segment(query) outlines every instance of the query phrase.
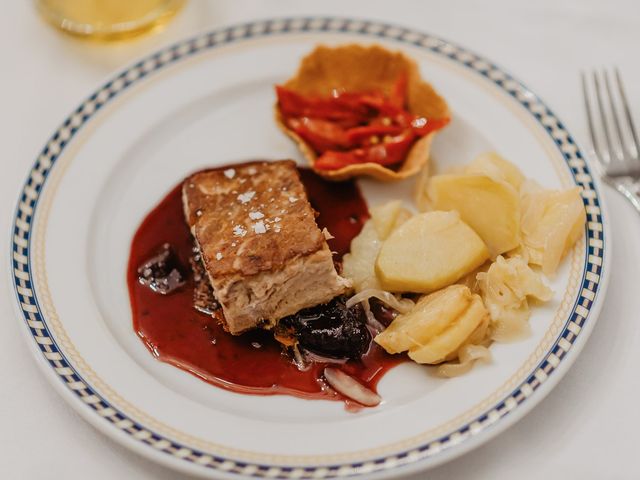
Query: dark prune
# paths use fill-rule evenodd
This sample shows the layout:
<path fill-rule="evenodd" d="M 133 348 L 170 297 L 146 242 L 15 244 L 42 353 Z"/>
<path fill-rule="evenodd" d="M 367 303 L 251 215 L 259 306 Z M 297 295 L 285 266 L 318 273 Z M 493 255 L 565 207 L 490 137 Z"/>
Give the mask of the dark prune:
<path fill-rule="evenodd" d="M 358 359 L 368 350 L 372 337 L 366 325 L 365 316 L 362 308 L 358 305 L 348 309 L 345 304 L 347 300 L 343 297 L 337 297 L 328 303 L 303 310 L 293 315 L 280 320 L 279 327 L 289 332 L 303 349 L 322 356 L 343 359 Z"/>
<path fill-rule="evenodd" d="M 138 268 L 138 278 L 140 283 L 148 287 L 153 291 L 160 294 L 165 295 L 170 293 L 184 285 L 186 277 L 185 270 L 180 261 L 177 255 L 169 244 L 163 244 L 159 251 Z"/>

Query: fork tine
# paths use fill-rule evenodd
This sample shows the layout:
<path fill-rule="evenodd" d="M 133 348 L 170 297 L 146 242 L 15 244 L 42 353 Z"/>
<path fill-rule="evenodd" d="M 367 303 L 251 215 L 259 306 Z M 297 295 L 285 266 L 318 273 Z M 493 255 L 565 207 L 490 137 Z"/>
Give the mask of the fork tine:
<path fill-rule="evenodd" d="M 612 146 L 611 137 L 607 117 L 605 112 L 603 100 L 601 90 L 600 80 L 597 72 L 593 71 L 593 76 L 595 87 L 596 98 L 598 107 L 598 111 L 601 118 L 605 139 L 608 149 L 608 162 L 611 162 L 614 158 L 614 152 Z"/>
<path fill-rule="evenodd" d="M 609 75 L 606 70 L 602 70 L 602 75 L 606 89 L 607 95 L 609 99 L 609 106 L 610 112 L 617 135 L 619 141 L 620 153 L 622 154 L 622 158 L 626 157 L 625 150 L 629 153 L 626 147 L 622 129 L 620 123 L 618 110 L 614 96 L 611 87 L 609 79 Z"/>
<path fill-rule="evenodd" d="M 635 126 L 630 110 L 624 87 L 622 82 L 620 73 L 618 69 L 619 68 L 615 68 L 615 74 L 618 87 L 619 94 L 622 101 L 622 104 L 633 141 L 635 149 L 635 153 L 634 157 L 637 159 L 640 155 L 640 143 L 638 140 L 637 132 Z"/>
<path fill-rule="evenodd" d="M 603 158 L 602 156 L 598 138 L 597 137 L 594 125 L 593 115 L 587 86 L 587 81 L 585 73 L 581 71 L 582 88 L 586 114 L 587 118 L 589 132 L 594 150 L 597 154 L 596 157 L 600 159 Z"/>

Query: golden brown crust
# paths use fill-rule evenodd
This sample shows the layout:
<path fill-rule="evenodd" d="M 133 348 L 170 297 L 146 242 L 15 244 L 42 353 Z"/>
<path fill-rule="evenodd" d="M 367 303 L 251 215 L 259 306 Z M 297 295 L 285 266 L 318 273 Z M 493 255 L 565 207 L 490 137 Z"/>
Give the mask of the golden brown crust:
<path fill-rule="evenodd" d="M 226 168 L 208 170 L 196 173 L 185 180 L 183 186 L 183 196 L 187 221 L 199 245 L 209 274 L 217 278 L 238 274 L 246 276 L 282 268 L 293 258 L 310 254 L 323 248 L 325 241 L 315 222 L 315 213 L 309 203 L 294 162 L 289 160 L 273 162 L 253 162 Z"/>
<path fill-rule="evenodd" d="M 421 79 L 417 63 L 400 52 L 388 50 L 378 45 L 368 46 L 353 44 L 336 47 L 319 46 L 303 59 L 295 76 L 285 82 L 284 86 L 304 95 L 329 96 L 334 88 L 352 92 L 367 91 L 381 91 L 388 95 L 400 75 L 404 73 L 408 75 L 407 101 L 409 111 L 414 114 L 434 119 L 449 118 L 451 114 L 445 100 L 435 91 L 431 85 Z M 428 163 L 431 143 L 436 132 L 432 132 L 414 144 L 407 158 L 397 171 L 372 163 L 352 165 L 336 170 L 315 170 L 319 175 L 332 180 L 342 180 L 359 175 L 368 175 L 383 181 L 399 180 L 414 175 Z M 296 142 L 307 160 L 313 166 L 317 156 L 311 147 L 298 135 L 286 126 L 276 103 L 275 114 L 276 122 L 281 129 Z"/>
<path fill-rule="evenodd" d="M 350 289 L 350 283 L 337 274 L 330 251 L 324 236 L 315 221 L 315 213 L 310 204 L 294 162 L 289 160 L 273 162 L 253 162 L 199 172 L 188 177 L 183 184 L 183 203 L 186 219 L 200 249 L 202 259 L 216 297 L 223 309 L 225 328 L 234 335 L 256 327 L 272 328 L 280 318 L 291 315 L 304 308 L 324 303 Z"/>

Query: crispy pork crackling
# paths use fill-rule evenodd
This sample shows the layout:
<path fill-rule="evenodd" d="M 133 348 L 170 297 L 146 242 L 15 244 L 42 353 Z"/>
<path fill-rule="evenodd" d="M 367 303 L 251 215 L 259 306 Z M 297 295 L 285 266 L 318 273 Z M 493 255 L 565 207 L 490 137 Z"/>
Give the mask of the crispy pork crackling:
<path fill-rule="evenodd" d="M 302 309 L 324 303 L 350 289 L 350 283 L 336 272 L 330 251 L 323 234 L 315 222 L 315 213 L 309 202 L 294 161 L 285 160 L 274 162 L 252 162 L 231 167 L 201 171 L 187 178 L 183 184 L 183 203 L 186 219 L 201 254 L 202 260 L 215 294 L 223 309 L 227 330 L 234 335 L 256 327 L 272 328 L 279 319 L 295 313 Z"/>

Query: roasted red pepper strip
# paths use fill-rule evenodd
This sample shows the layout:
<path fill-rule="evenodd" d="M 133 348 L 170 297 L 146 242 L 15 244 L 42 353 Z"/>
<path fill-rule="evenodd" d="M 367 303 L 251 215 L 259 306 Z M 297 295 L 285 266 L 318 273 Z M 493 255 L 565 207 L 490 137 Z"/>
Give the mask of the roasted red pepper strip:
<path fill-rule="evenodd" d="M 383 135 L 398 135 L 404 130 L 403 127 L 394 125 L 374 124 L 369 124 L 371 125 L 351 128 L 346 131 L 346 137 L 351 144 L 359 144 L 365 140 L 369 140 L 373 137 Z"/>
<path fill-rule="evenodd" d="M 365 104 L 377 110 L 380 115 L 391 117 L 404 114 L 410 114 L 405 110 L 407 89 L 407 77 L 404 73 L 398 79 L 392 87 L 389 97 L 385 97 L 381 92 L 367 93 L 360 94 L 360 101 Z"/>
<path fill-rule="evenodd" d="M 361 163 L 365 163 L 364 156 L 365 156 L 363 148 L 345 152 L 343 151 L 327 151 L 317 158 L 314 164 L 314 168 L 321 170 L 336 170 L 346 166 Z"/>
<path fill-rule="evenodd" d="M 315 168 L 322 170 L 330 170 L 339 169 L 349 165 L 361 163 L 377 163 L 384 166 L 394 165 L 403 161 L 407 154 L 415 138 L 415 134 L 410 129 L 401 134 L 393 137 L 387 138 L 384 142 L 372 146 L 360 148 L 345 152 L 335 151 L 327 151 L 318 157 L 314 164 Z"/>
<path fill-rule="evenodd" d="M 449 122 L 449 118 L 431 119 L 417 116 L 406 110 L 408 78 L 404 73 L 396 80 L 387 97 L 381 92 L 332 92 L 332 96 L 324 98 L 307 97 L 281 86 L 276 86 L 279 108 L 287 126 L 293 130 L 319 154 L 314 166 L 318 169 L 331 170 L 358 163 L 377 163 L 381 165 L 395 165 L 404 160 L 416 138 L 424 136 L 443 127 Z"/>
<path fill-rule="evenodd" d="M 332 122 L 326 120 L 303 117 L 301 118 L 291 118 L 287 120 L 287 125 L 299 135 L 308 143 L 309 143 L 316 152 L 321 152 L 331 150 L 351 148 L 352 145 L 348 139 L 346 131 L 340 126 Z"/>
<path fill-rule="evenodd" d="M 387 137 L 382 143 L 368 147 L 366 154 L 366 162 L 370 162 L 377 163 L 381 165 L 392 165 L 402 162 L 405 158 L 416 137 L 415 133 L 411 130 L 407 130 L 401 134 L 391 137 Z"/>
<path fill-rule="evenodd" d="M 450 118 L 428 119 L 421 117 L 415 117 L 411 124 L 414 131 L 420 136 L 425 136 L 432 132 L 440 129 L 447 125 L 450 121 Z"/>
<path fill-rule="evenodd" d="M 278 101 L 280 110 L 285 117 L 310 117 L 323 119 L 343 123 L 348 126 L 353 126 L 366 121 L 370 114 L 370 108 L 351 97 L 354 96 L 344 94 L 337 98 L 320 99 L 318 98 L 307 98 L 292 91 L 280 86 L 276 86 L 276 90 L 278 97 Z"/>

